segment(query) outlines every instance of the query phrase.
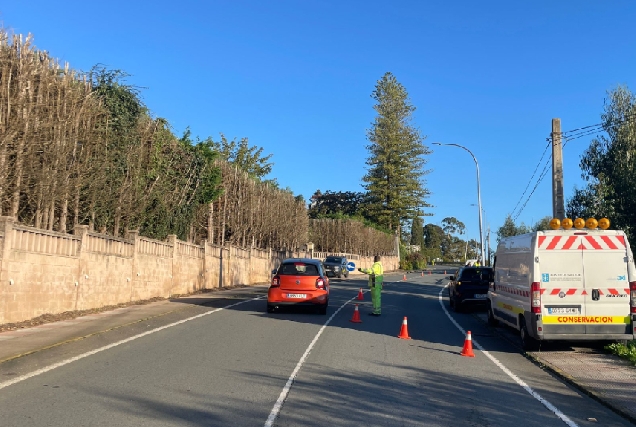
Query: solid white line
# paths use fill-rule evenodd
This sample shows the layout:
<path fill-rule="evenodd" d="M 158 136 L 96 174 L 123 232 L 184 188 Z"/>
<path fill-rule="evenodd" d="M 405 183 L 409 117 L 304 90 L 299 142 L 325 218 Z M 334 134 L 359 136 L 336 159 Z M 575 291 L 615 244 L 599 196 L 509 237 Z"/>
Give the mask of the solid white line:
<path fill-rule="evenodd" d="M 0 382 L 0 390 L 33 377 L 37 376 L 55 369 L 69 364 L 87 357 L 121 345 L 168 328 L 182 324 L 186 322 L 206 316 L 220 311 L 226 309 L 263 298 L 264 297 L 258 297 L 251 299 L 242 301 L 223 307 L 219 308 L 163 326 L 145 332 L 116 342 L 76 356 L 48 366 L 4 382 Z"/>
<path fill-rule="evenodd" d="M 287 397 L 294 381 L 299 371 L 322 333 L 335 316 L 348 304 L 358 296 L 356 296 L 347 301 L 333 313 L 320 329 L 300 359 L 280 394 L 267 420 L 264 425 L 264 427 L 272 427 L 274 422 L 279 414 L 283 404 Z"/>
<path fill-rule="evenodd" d="M 472 339 L 473 346 L 480 350 L 487 357 L 498 367 L 519 385 L 552 412 L 567 425 L 570 427 L 578 427 L 578 425 L 548 401 L 541 396 L 536 392 L 521 379 L 512 372 L 496 358 L 487 351 L 476 341 Z M 438 299 L 443 310 L 451 321 L 461 332 L 465 336 L 466 332 L 450 314 L 446 308 L 443 299 L 442 292 L 449 286 L 447 285 L 440 290 Z"/>

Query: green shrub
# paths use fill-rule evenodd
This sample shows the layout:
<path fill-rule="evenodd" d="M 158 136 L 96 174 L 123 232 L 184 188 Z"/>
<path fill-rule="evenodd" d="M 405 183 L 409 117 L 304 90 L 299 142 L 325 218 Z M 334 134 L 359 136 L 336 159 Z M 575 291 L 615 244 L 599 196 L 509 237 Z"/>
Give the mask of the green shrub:
<path fill-rule="evenodd" d="M 405 270 L 412 270 L 413 268 L 411 261 L 405 259 L 400 261 L 400 269 Z"/>
<path fill-rule="evenodd" d="M 405 255 L 404 261 L 408 262 L 410 266 L 408 269 L 412 270 L 415 269 L 424 269 L 426 266 L 426 259 L 424 255 L 420 252 L 412 252 Z"/>
<path fill-rule="evenodd" d="M 606 346 L 605 349 L 612 353 L 628 360 L 633 364 L 636 365 L 636 341 L 630 341 L 625 344 L 621 343 L 613 343 Z"/>

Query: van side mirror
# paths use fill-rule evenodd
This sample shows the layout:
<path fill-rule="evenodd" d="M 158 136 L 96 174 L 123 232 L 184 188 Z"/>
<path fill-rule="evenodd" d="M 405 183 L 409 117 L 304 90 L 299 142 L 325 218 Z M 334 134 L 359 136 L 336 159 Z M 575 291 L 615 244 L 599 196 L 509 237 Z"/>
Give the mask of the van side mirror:
<path fill-rule="evenodd" d="M 273 274 L 271 275 L 276 275 L 277 269 L 273 269 L 271 273 Z"/>
<path fill-rule="evenodd" d="M 455 279 L 455 276 L 453 275 L 449 276 L 446 278 L 452 281 L 456 280 Z"/>

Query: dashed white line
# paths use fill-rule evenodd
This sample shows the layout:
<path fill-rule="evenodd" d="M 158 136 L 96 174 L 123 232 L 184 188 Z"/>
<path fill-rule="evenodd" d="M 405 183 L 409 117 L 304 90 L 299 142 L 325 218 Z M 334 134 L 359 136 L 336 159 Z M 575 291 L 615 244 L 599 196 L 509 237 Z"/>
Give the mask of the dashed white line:
<path fill-rule="evenodd" d="M 87 357 L 121 345 L 174 326 L 218 312 L 222 310 L 237 306 L 249 302 L 261 299 L 262 297 L 257 297 L 251 299 L 242 301 L 223 307 L 219 308 L 163 326 L 145 332 L 116 342 L 79 355 L 62 361 L 45 367 L 29 373 L 4 382 L 0 382 L 0 390 L 10 386 L 58 368 Z"/>
<path fill-rule="evenodd" d="M 498 367 L 520 386 L 552 412 L 567 425 L 570 427 L 579 427 L 578 425 L 552 404 L 537 393 L 521 379 L 512 372 L 496 358 L 487 351 L 476 341 L 472 338 L 472 344 L 494 363 Z M 446 308 L 444 303 L 442 294 L 448 285 L 441 289 L 438 298 L 441 306 L 447 316 L 456 327 L 461 331 L 462 335 L 466 335 L 466 332 L 450 314 Z"/>
<path fill-rule="evenodd" d="M 293 383 L 297 375 L 320 336 L 335 316 L 348 304 L 358 296 L 356 296 L 347 301 L 333 313 L 320 329 L 305 351 L 291 374 L 273 407 L 267 420 L 264 425 L 264 427 L 272 427 L 289 393 Z"/>

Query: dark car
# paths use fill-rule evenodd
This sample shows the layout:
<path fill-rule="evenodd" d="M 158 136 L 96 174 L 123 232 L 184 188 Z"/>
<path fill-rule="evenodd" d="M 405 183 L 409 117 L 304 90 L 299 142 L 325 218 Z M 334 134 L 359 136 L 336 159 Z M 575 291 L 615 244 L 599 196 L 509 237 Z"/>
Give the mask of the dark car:
<path fill-rule="evenodd" d="M 488 301 L 488 291 L 490 282 L 494 280 L 493 269 L 490 267 L 462 267 L 454 275 L 447 277 L 450 281 L 449 286 L 449 303 L 451 308 L 458 312 L 467 305 L 486 305 Z"/>
<path fill-rule="evenodd" d="M 323 262 L 326 272 L 327 276 L 341 278 L 343 277 L 348 278 L 349 272 L 347 266 L 348 261 L 346 257 L 340 256 L 327 256 Z"/>

